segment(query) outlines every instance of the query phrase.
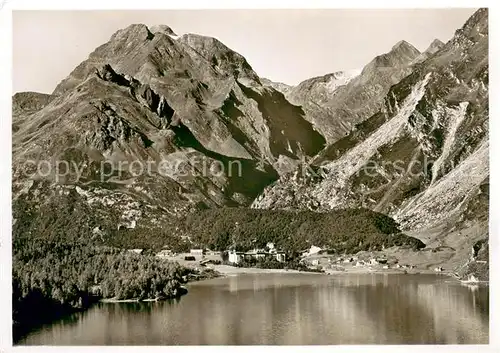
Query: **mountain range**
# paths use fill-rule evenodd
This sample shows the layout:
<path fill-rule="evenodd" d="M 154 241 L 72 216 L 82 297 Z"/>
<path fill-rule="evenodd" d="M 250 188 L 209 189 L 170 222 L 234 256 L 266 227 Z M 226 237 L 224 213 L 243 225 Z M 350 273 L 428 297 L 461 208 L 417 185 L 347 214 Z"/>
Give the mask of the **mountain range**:
<path fill-rule="evenodd" d="M 364 208 L 393 217 L 407 234 L 424 242 L 428 251 L 425 256 L 428 264 L 446 264 L 451 268 L 462 268 L 475 244 L 488 239 L 489 164 L 488 119 L 488 10 L 480 8 L 446 44 L 436 39 L 423 53 L 403 39 L 361 68 L 325 74 L 291 86 L 260 77 L 244 57 L 214 38 L 195 34 L 177 35 L 170 27 L 135 24 L 114 33 L 110 40 L 97 48 L 49 94 L 24 92 L 13 95 L 13 236 L 35 236 L 104 239 L 121 237 L 121 232 L 175 234 L 176 220 L 201 209 L 227 207 L 323 211 L 351 208 Z"/>

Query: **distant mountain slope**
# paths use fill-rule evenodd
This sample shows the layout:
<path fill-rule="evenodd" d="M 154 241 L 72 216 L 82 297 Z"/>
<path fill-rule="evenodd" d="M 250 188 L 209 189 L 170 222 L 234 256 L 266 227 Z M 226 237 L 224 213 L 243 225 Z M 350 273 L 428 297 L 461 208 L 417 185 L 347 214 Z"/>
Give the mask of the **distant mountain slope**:
<path fill-rule="evenodd" d="M 419 63 L 424 61 L 428 58 L 435 54 L 438 51 L 444 46 L 444 43 L 439 40 L 440 39 L 435 39 L 424 52 L 421 53 L 418 57 L 414 59 L 413 63 Z"/>
<path fill-rule="evenodd" d="M 24 123 L 24 119 L 28 117 L 33 113 L 41 109 L 51 101 L 52 95 L 35 92 L 20 92 L 15 94 L 12 98 L 12 131 L 15 132 L 20 128 L 18 127 Z"/>
<path fill-rule="evenodd" d="M 328 105 L 338 88 L 349 83 L 353 79 L 361 73 L 361 70 L 350 70 L 346 71 L 340 71 L 321 76 L 311 78 L 304 81 L 289 90 L 287 97 L 292 103 L 301 104 L 307 102 L 314 102 L 321 105 Z"/>
<path fill-rule="evenodd" d="M 329 143 L 333 143 L 344 137 L 354 129 L 355 125 L 364 121 L 380 109 L 383 103 L 384 96 L 388 93 L 390 87 L 412 72 L 411 63 L 420 55 L 419 51 L 406 41 L 400 41 L 393 46 L 389 52 L 376 57 L 361 70 L 353 70 L 331 74 L 306 80 L 287 92 L 286 96 L 292 103 L 303 107 L 307 119 L 312 122 L 316 129 L 324 135 Z"/>
<path fill-rule="evenodd" d="M 292 86 L 288 85 L 284 83 L 278 82 L 274 82 L 266 78 L 261 78 L 260 80 L 264 86 L 269 87 L 271 87 L 285 95 L 291 88 L 292 90 Z"/>

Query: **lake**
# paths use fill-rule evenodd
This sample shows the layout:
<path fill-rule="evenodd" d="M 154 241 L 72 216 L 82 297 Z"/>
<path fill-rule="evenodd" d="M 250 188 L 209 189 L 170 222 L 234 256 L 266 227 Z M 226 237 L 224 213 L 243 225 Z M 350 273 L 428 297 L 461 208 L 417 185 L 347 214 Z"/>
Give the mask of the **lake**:
<path fill-rule="evenodd" d="M 488 343 L 489 317 L 489 286 L 465 286 L 446 276 L 412 274 L 344 274 L 334 275 L 286 274 L 245 274 L 188 284 L 188 294 L 177 300 L 145 303 L 100 303 L 81 313 L 77 313 L 42 327 L 23 338 L 18 344 L 36 345 L 265 345 L 398 344 L 469 344 Z"/>

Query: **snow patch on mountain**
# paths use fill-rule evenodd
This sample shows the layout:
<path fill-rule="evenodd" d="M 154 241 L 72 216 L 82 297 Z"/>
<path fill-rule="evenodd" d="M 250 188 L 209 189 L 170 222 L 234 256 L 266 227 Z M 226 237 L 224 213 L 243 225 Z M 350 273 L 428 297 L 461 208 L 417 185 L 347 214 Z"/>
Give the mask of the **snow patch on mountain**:
<path fill-rule="evenodd" d="M 351 70 L 341 71 L 333 73 L 328 82 L 325 83 L 325 88 L 331 93 L 332 93 L 339 87 L 345 85 L 351 81 L 354 78 L 360 74 L 362 70 L 360 69 L 355 69 Z"/>

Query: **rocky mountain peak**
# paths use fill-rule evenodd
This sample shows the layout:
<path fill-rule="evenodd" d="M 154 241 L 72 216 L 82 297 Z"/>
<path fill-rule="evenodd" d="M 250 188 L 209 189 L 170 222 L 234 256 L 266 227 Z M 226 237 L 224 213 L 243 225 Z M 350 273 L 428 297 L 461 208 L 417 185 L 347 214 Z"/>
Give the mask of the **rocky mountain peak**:
<path fill-rule="evenodd" d="M 488 24 L 487 10 L 479 9 L 446 45 L 435 39 L 427 51 L 421 54 L 407 42 L 398 42 L 389 53 L 376 57 L 360 75 L 363 80 L 356 78 L 332 95 L 330 107 L 338 108 L 330 115 L 338 119 L 318 120 L 326 132 L 332 121 L 349 121 L 355 127 L 339 140 L 334 134 L 328 146 L 310 161 L 309 170 L 320 170 L 314 178 L 308 175 L 297 178 L 282 177 L 266 189 L 251 205 L 256 208 L 309 209 L 319 211 L 350 207 L 365 207 L 391 215 L 407 230 L 431 247 L 449 246 L 451 250 L 445 264 L 451 268 L 463 261 L 474 243 L 488 237 L 489 141 L 488 135 Z M 371 91 L 383 85 L 387 90 L 381 89 L 377 95 L 371 95 L 373 108 L 362 116 L 348 115 L 343 112 L 359 111 L 368 105 Z M 322 117 L 333 110 L 322 110 L 318 116 Z M 423 167 L 418 170 L 412 168 L 417 164 Z"/>
<path fill-rule="evenodd" d="M 418 48 L 417 50 L 413 45 L 408 42 L 404 40 L 400 40 L 391 48 L 391 52 L 401 50 L 415 51 L 418 52 Z"/>
<path fill-rule="evenodd" d="M 433 41 L 426 50 L 419 55 L 412 63 L 414 64 L 422 62 L 436 53 L 442 48 L 443 48 L 445 44 L 441 41 L 438 39 L 434 39 Z"/>
<path fill-rule="evenodd" d="M 469 45 L 466 43 L 477 43 L 483 38 L 488 35 L 488 9 L 482 8 L 474 13 L 467 21 L 462 28 L 458 29 L 455 33 L 455 35 L 451 41 L 451 44 L 455 46 L 460 46 Z"/>
<path fill-rule="evenodd" d="M 177 36 L 177 35 L 169 26 L 165 25 L 155 25 L 149 28 L 149 30 L 154 34 L 159 33 L 163 33 L 172 36 Z"/>
<path fill-rule="evenodd" d="M 407 66 L 419 56 L 420 54 L 419 50 L 409 43 L 407 41 L 401 40 L 394 45 L 389 52 L 383 54 L 376 57 L 365 67 L 363 71 L 369 71 L 377 68 L 384 67 L 403 67 Z"/>
<path fill-rule="evenodd" d="M 430 53 L 433 54 L 443 47 L 444 45 L 444 44 L 441 40 L 437 39 L 434 39 L 432 43 L 430 45 L 425 51 L 426 53 Z"/>
<path fill-rule="evenodd" d="M 112 35 L 110 41 L 119 40 L 131 42 L 134 41 L 151 39 L 154 35 L 150 31 L 148 27 L 144 24 L 132 24 L 127 27 L 119 30 Z"/>
<path fill-rule="evenodd" d="M 412 59 L 416 57 L 420 54 L 420 51 L 413 46 L 413 45 L 408 42 L 404 40 L 402 40 L 398 42 L 391 48 L 391 51 L 387 53 L 387 56 L 403 61 L 406 59 L 407 62 Z"/>

